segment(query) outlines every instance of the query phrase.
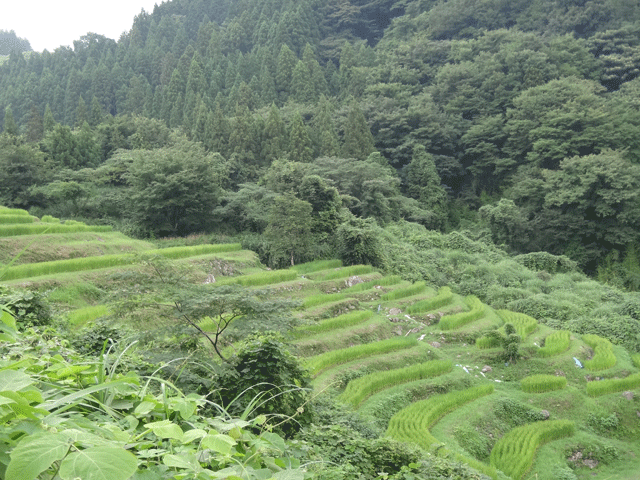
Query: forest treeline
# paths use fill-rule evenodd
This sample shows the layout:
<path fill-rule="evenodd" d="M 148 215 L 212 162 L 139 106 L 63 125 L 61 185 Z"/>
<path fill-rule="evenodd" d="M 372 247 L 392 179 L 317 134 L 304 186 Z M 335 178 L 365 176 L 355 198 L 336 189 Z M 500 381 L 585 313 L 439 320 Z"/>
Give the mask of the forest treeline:
<path fill-rule="evenodd" d="M 25 56 L 14 50 L 0 68 L 0 114 L 4 131 L 0 147 L 0 203 L 56 216 L 74 216 L 115 225 L 139 236 L 183 235 L 203 231 L 241 235 L 273 267 L 341 252 L 344 260 L 376 263 L 375 228 L 405 219 L 435 230 L 488 229 L 492 240 L 515 254 L 542 251 L 570 257 L 583 268 L 615 284 L 636 290 L 640 285 L 636 246 L 640 240 L 640 150 L 636 140 L 640 134 L 640 4 L 619 0 L 349 0 L 242 0 L 173 0 L 135 17 L 131 30 L 116 41 L 90 33 L 68 46 Z"/>

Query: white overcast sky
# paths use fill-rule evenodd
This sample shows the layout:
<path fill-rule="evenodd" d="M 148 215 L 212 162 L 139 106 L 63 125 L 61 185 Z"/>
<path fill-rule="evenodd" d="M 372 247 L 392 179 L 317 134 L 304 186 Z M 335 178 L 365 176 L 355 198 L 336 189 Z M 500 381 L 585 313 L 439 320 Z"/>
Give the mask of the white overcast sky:
<path fill-rule="evenodd" d="M 0 30 L 14 30 L 17 36 L 28 39 L 34 51 L 48 50 L 52 52 L 61 45 L 73 46 L 73 41 L 90 32 L 100 34 L 118 41 L 122 32 L 130 30 L 135 16 L 143 10 L 151 13 L 156 3 L 161 4 L 163 0 L 1 0 Z"/>

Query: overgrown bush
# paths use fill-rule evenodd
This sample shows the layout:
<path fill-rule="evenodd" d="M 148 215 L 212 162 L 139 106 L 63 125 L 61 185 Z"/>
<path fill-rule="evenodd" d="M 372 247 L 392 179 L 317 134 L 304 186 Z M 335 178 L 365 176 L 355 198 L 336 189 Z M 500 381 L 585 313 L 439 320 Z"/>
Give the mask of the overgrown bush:
<path fill-rule="evenodd" d="M 49 325 L 52 320 L 52 314 L 51 309 L 43 294 L 24 289 L 15 289 L 4 285 L 0 285 L 0 305 L 5 305 L 9 309 L 16 319 L 19 326 L 23 328 L 35 326 L 40 326 Z"/>

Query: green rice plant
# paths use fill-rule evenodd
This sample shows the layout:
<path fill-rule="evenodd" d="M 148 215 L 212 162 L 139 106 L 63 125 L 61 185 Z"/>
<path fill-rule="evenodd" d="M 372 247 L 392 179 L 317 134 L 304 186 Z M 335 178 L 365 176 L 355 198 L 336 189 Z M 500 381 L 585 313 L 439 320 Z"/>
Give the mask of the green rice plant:
<path fill-rule="evenodd" d="M 594 371 L 604 370 L 613 367 L 616 363 L 616 358 L 613 352 L 612 345 L 610 341 L 602 337 L 592 334 L 586 334 L 582 336 L 582 340 L 590 346 L 594 350 L 594 354 L 593 358 L 584 362 L 584 366 L 589 370 Z"/>
<path fill-rule="evenodd" d="M 589 396 L 594 397 L 610 393 L 615 393 L 635 389 L 640 387 L 640 373 L 635 373 L 625 378 L 619 379 L 605 379 L 597 381 L 591 381 L 587 383 L 586 391 Z"/>
<path fill-rule="evenodd" d="M 512 324 L 516 330 L 516 333 L 523 339 L 529 335 L 537 328 L 538 324 L 536 319 L 523 313 L 514 312 L 507 310 L 497 310 L 496 312 L 501 319 L 506 323 Z"/>
<path fill-rule="evenodd" d="M 478 386 L 441 395 L 436 395 L 424 400 L 413 403 L 396 413 L 389 422 L 386 435 L 400 441 L 414 443 L 425 449 L 429 450 L 432 446 L 440 443 L 428 430 L 448 413 L 462 406 L 483 396 L 493 393 L 494 388 L 493 384 L 483 384 Z"/>
<path fill-rule="evenodd" d="M 294 280 L 298 277 L 297 272 L 290 270 L 275 270 L 273 271 L 266 271 L 253 274 L 236 277 L 232 279 L 232 283 L 236 283 L 245 286 L 262 286 Z"/>
<path fill-rule="evenodd" d="M 538 355 L 544 358 L 547 358 L 564 352 L 569 349 L 570 343 L 570 331 L 559 330 L 552 333 L 545 338 L 545 345 L 538 350 Z"/>
<path fill-rule="evenodd" d="M 167 258 L 176 259 L 186 258 L 194 256 L 242 250 L 241 243 L 235 243 L 233 244 L 208 244 L 189 246 L 172 247 L 152 250 L 144 253 L 151 254 L 156 254 L 161 255 Z"/>
<path fill-rule="evenodd" d="M 364 322 L 373 316 L 373 311 L 356 311 L 318 322 L 312 325 L 306 325 L 297 327 L 293 333 L 298 338 L 309 335 L 312 335 L 329 332 L 335 330 L 354 326 Z"/>
<path fill-rule="evenodd" d="M 319 294 L 307 297 L 304 300 L 302 306 L 303 309 L 307 309 L 313 307 L 323 304 L 341 300 L 342 300 L 347 296 L 343 293 L 339 292 L 340 293 L 324 294 Z"/>
<path fill-rule="evenodd" d="M 515 480 L 520 480 L 532 466 L 536 452 L 541 445 L 550 441 L 573 435 L 575 430 L 574 422 L 567 420 L 548 420 L 527 424 L 513 429 L 504 435 L 495 445 L 491 452 L 490 459 L 490 464 Z"/>
<path fill-rule="evenodd" d="M 353 265 L 355 266 L 344 267 L 329 273 L 323 277 L 323 280 L 330 280 L 342 278 L 357 275 L 365 274 L 373 272 L 374 268 L 370 265 Z"/>
<path fill-rule="evenodd" d="M 446 315 L 440 319 L 439 326 L 441 330 L 451 330 L 459 328 L 483 317 L 485 313 L 485 306 L 478 298 L 472 295 L 470 295 L 465 298 L 465 303 L 470 309 L 469 311 L 448 315 Z"/>
<path fill-rule="evenodd" d="M 3 280 L 10 280 L 47 275 L 114 267 L 131 264 L 138 260 L 134 254 L 115 254 L 109 255 L 86 257 L 52 261 L 18 265 L 6 268 L 3 273 Z M 207 253 L 212 253 L 226 247 L 231 248 L 234 244 L 227 245 L 202 245 L 190 247 L 179 247 L 147 251 L 146 254 L 156 254 L 173 258 L 180 258 Z M 288 272 L 293 274 L 295 278 L 295 272 Z"/>
<path fill-rule="evenodd" d="M 61 223 L 60 219 L 52 216 L 50 215 L 45 215 L 41 217 L 41 222 L 46 223 L 54 223 L 58 224 Z"/>
<path fill-rule="evenodd" d="M 494 336 L 484 336 L 476 339 L 476 347 L 480 349 L 486 349 L 493 348 L 501 346 L 501 342 L 499 338 Z"/>
<path fill-rule="evenodd" d="M 54 224 L 45 224 L 39 223 L 37 224 L 20 224 L 0 225 L 0 237 L 7 237 L 23 235 L 34 235 L 46 233 L 49 234 L 87 232 L 107 232 L 112 231 L 112 226 L 91 226 L 82 224 L 80 225 Z"/>
<path fill-rule="evenodd" d="M 566 377 L 562 376 L 548 375 L 542 374 L 532 375 L 533 376 L 526 377 L 521 380 L 521 386 L 522 390 L 528 393 L 543 393 L 551 391 L 563 389 L 567 383 Z"/>
<path fill-rule="evenodd" d="M 30 216 L 26 215 L 22 215 L 4 214 L 0 213 L 0 224 L 29 224 L 34 222 L 35 217 Z"/>
<path fill-rule="evenodd" d="M 15 215 L 26 216 L 30 216 L 29 212 L 23 209 L 17 209 L 1 206 L 0 209 L 0 215 Z"/>
<path fill-rule="evenodd" d="M 426 282 L 422 281 L 413 284 L 407 287 L 393 290 L 381 296 L 381 301 L 390 301 L 399 299 L 419 294 L 426 290 Z"/>
<path fill-rule="evenodd" d="M 344 291 L 348 294 L 355 293 L 367 290 L 376 286 L 388 286 L 395 285 L 401 282 L 402 278 L 397 275 L 392 275 L 377 279 L 357 284 L 347 288 Z"/>
<path fill-rule="evenodd" d="M 636 368 L 640 368 L 640 353 L 638 353 L 631 356 L 631 358 L 633 363 Z"/>
<path fill-rule="evenodd" d="M 439 288 L 437 296 L 417 302 L 407 308 L 407 313 L 411 314 L 415 313 L 426 312 L 442 307 L 451 303 L 453 299 L 453 294 L 450 288 L 446 286 Z"/>
<path fill-rule="evenodd" d="M 92 306 L 78 309 L 71 312 L 66 316 L 70 324 L 75 325 L 81 325 L 88 322 L 92 321 L 100 317 L 105 316 L 109 314 L 109 310 L 107 305 L 95 305 L 97 306 Z"/>
<path fill-rule="evenodd" d="M 333 259 L 329 260 L 317 260 L 297 265 L 290 267 L 291 270 L 295 270 L 299 275 L 302 275 L 318 271 L 342 267 L 342 261 L 338 259 Z"/>
<path fill-rule="evenodd" d="M 351 405 L 355 408 L 358 408 L 366 398 L 379 391 L 393 386 L 410 382 L 439 376 L 452 370 L 454 364 L 449 360 L 434 360 L 428 362 L 412 365 L 407 367 L 384 371 L 375 372 L 353 380 L 349 382 L 344 392 L 340 395 L 339 399 Z"/>
<path fill-rule="evenodd" d="M 333 366 L 373 355 L 383 354 L 416 346 L 418 343 L 417 339 L 413 337 L 397 337 L 381 341 L 358 345 L 352 347 L 330 351 L 307 359 L 306 363 L 307 367 L 314 376 L 324 370 Z"/>

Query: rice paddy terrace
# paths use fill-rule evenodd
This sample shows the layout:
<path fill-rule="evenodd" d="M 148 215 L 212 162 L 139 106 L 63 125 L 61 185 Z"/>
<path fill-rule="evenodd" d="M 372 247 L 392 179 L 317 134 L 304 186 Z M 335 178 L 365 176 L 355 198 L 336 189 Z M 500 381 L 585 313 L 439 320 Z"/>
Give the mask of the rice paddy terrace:
<path fill-rule="evenodd" d="M 0 209 L 0 260 L 4 265 L 2 281 L 8 284 L 20 284 L 49 292 L 49 300 L 67 310 L 71 323 L 82 324 L 109 313 L 96 291 L 108 290 L 113 272 L 133 267 L 140 255 L 160 255 L 190 264 L 192 281 L 215 285 L 232 283 L 271 289 L 275 295 L 299 300 L 298 324 L 290 333 L 290 339 L 312 376 L 317 395 L 330 395 L 358 413 L 388 437 L 416 444 L 435 455 L 447 455 L 467 463 L 492 478 L 537 479 L 577 478 L 640 479 L 640 356 L 597 336 L 553 330 L 522 313 L 493 309 L 474 296 L 461 297 L 446 286 L 434 289 L 422 282 L 410 283 L 363 265 L 344 267 L 337 261 L 317 261 L 273 272 L 258 265 L 253 254 L 234 244 L 165 248 L 98 227 L 46 218 L 37 219 L 22 211 Z M 520 336 L 519 351 L 515 361 L 504 362 L 505 339 L 511 335 Z"/>

